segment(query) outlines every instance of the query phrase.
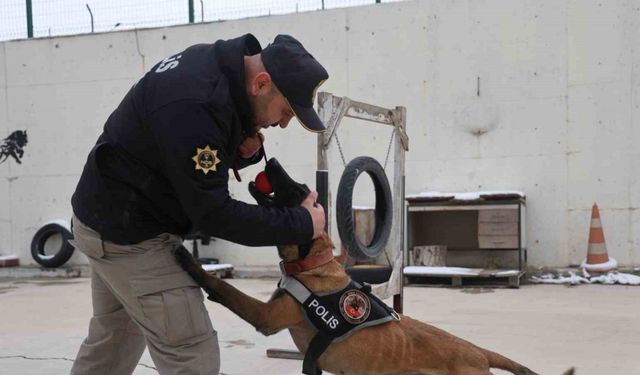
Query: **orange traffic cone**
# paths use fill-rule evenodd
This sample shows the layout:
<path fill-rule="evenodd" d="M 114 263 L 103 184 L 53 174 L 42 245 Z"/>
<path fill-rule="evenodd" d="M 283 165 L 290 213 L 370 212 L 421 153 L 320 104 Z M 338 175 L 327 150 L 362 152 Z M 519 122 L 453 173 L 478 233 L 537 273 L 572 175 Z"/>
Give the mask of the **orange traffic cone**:
<path fill-rule="evenodd" d="M 607 272 L 617 268 L 617 261 L 614 259 L 609 257 L 607 250 L 602 226 L 599 211 L 597 204 L 593 203 L 591 221 L 587 257 L 580 266 L 588 271 L 603 272 Z"/>

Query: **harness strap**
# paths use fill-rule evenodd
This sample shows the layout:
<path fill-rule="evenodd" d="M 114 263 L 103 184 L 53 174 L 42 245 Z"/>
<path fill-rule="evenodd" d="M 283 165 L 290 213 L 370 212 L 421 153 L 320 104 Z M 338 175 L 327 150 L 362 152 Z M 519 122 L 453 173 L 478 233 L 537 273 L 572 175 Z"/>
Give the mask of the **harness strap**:
<path fill-rule="evenodd" d="M 321 375 L 322 371 L 317 364 L 317 360 L 328 347 L 331 344 L 332 340 L 325 335 L 321 330 L 313 338 L 310 343 L 305 354 L 303 362 L 303 373 L 309 375 Z"/>
<path fill-rule="evenodd" d="M 280 281 L 279 287 L 287 291 L 291 295 L 302 305 L 304 305 L 304 302 L 310 297 L 311 293 L 308 288 L 299 281 L 293 277 L 289 277 L 283 276 Z"/>
<path fill-rule="evenodd" d="M 305 355 L 303 363 L 303 373 L 309 375 L 322 375 L 322 370 L 318 367 L 317 360 L 328 347 L 331 343 L 333 341 L 320 330 L 311 341 Z M 296 278 L 284 276 L 280 279 L 279 287 L 284 289 L 302 305 L 311 296 L 311 292 L 299 281 Z"/>

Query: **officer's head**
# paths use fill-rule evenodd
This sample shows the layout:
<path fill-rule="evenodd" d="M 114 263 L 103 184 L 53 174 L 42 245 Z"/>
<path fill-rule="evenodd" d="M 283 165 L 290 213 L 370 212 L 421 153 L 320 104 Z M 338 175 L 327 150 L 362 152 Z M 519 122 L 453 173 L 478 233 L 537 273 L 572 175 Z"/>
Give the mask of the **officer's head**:
<path fill-rule="evenodd" d="M 317 89 L 328 77 L 326 70 L 307 52 L 299 41 L 289 35 L 278 35 L 272 44 L 268 46 L 258 55 L 246 58 L 245 65 L 247 84 L 247 89 L 254 116 L 254 125 L 259 128 L 266 128 L 270 126 L 278 126 L 285 128 L 294 115 L 307 130 L 321 133 L 325 128 L 312 106 Z"/>

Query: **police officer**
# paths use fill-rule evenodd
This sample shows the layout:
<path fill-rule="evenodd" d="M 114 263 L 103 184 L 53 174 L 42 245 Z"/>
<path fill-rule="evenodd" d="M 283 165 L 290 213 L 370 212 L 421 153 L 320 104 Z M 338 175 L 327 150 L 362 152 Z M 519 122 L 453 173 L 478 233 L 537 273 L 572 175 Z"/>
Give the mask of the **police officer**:
<path fill-rule="evenodd" d="M 307 243 L 321 234 L 325 219 L 323 207 L 313 205 L 318 193 L 312 192 L 300 207 L 277 209 L 248 204 L 232 199 L 228 191 L 229 169 L 236 170 L 260 161 L 264 154 L 262 129 L 274 126 L 285 128 L 293 116 L 309 131 L 319 132 L 325 129 L 313 108 L 313 98 L 317 89 L 328 77 L 326 70 L 292 36 L 280 35 L 263 50 L 254 35 L 248 34 L 235 39 L 193 46 L 158 63 L 132 88 L 106 122 L 103 132 L 90 153 L 72 200 L 74 245 L 88 257 L 92 271 L 91 279 L 93 310 L 88 336 L 80 346 L 71 374 L 132 374 L 146 345 L 160 374 L 217 374 L 219 370 L 219 351 L 217 337 L 203 303 L 202 293 L 193 280 L 177 264 L 172 253 L 181 244 L 186 233 L 196 231 L 249 246 Z"/>

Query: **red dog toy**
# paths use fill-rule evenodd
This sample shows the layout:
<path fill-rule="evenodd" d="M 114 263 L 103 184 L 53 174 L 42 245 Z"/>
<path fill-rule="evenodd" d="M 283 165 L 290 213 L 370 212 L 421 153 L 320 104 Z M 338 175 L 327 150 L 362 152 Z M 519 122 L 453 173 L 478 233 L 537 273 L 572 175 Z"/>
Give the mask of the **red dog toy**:
<path fill-rule="evenodd" d="M 256 187 L 261 193 L 266 194 L 270 194 L 274 191 L 273 190 L 272 186 L 267 177 L 265 172 L 262 171 L 257 174 L 255 180 Z"/>

